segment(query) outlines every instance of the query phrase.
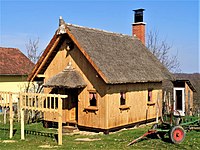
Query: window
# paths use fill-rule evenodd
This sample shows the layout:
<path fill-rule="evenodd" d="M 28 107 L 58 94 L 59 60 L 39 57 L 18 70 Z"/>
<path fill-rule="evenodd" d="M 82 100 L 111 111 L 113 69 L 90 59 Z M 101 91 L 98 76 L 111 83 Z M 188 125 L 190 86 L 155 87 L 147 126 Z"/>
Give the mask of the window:
<path fill-rule="evenodd" d="M 152 98 L 152 89 L 148 89 L 148 102 L 152 102 L 153 101 Z"/>
<path fill-rule="evenodd" d="M 90 106 L 97 106 L 97 93 L 95 92 L 89 92 L 89 93 Z"/>
<path fill-rule="evenodd" d="M 125 105 L 126 103 L 126 93 L 124 92 L 120 92 L 120 105 Z"/>

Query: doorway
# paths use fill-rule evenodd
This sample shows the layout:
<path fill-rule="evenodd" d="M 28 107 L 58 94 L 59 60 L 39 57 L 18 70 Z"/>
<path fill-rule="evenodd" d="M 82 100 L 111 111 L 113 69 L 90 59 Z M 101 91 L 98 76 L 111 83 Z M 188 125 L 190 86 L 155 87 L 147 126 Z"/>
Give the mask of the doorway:
<path fill-rule="evenodd" d="M 68 120 L 68 121 L 73 123 L 78 122 L 78 89 L 65 89 L 65 95 L 68 95 L 68 97 L 63 104 L 63 108 L 67 110 L 66 117 L 67 117 L 66 120 Z"/>
<path fill-rule="evenodd" d="M 174 88 L 174 115 L 177 116 L 185 116 L 185 89 L 183 88 Z"/>

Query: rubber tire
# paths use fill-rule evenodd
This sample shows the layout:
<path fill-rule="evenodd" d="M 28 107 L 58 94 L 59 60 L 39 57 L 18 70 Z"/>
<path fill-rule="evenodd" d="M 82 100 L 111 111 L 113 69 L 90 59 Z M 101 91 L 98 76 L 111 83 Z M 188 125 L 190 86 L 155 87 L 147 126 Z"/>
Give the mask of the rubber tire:
<path fill-rule="evenodd" d="M 185 138 L 185 133 L 184 129 L 180 126 L 174 126 L 170 129 L 169 133 L 169 137 L 172 143 L 177 144 L 181 143 Z"/>
<path fill-rule="evenodd" d="M 162 132 L 157 133 L 155 134 L 158 139 L 164 139 L 164 137 L 166 133 Z M 151 129 L 155 130 L 158 129 L 158 123 L 157 123 L 153 125 Z"/>

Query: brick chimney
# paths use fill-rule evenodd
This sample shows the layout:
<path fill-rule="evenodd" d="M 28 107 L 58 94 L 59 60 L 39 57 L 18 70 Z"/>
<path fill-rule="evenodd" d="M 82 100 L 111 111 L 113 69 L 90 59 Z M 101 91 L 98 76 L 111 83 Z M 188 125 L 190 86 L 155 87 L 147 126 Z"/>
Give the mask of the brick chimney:
<path fill-rule="evenodd" d="M 134 23 L 132 25 L 132 36 L 136 36 L 141 40 L 144 45 L 145 45 L 145 24 L 147 24 L 143 22 L 143 11 L 146 9 L 136 9 L 138 10 L 133 10 L 135 14 L 134 15 Z"/>

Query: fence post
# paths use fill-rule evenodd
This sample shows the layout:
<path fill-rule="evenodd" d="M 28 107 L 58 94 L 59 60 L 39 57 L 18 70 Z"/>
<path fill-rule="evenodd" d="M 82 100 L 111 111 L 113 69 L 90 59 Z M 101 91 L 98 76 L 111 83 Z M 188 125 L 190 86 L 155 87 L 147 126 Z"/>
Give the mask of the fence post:
<path fill-rule="evenodd" d="M 24 115 L 23 104 L 23 100 L 21 92 L 20 95 L 20 108 L 21 122 L 21 140 L 22 140 L 26 139 L 24 137 Z M 26 101 L 26 96 L 25 99 Z"/>
<path fill-rule="evenodd" d="M 17 112 L 18 124 L 20 121 L 20 110 L 21 109 L 20 105 L 21 107 L 20 96 L 22 94 L 18 93 L 18 97 L 17 108 Z"/>
<path fill-rule="evenodd" d="M 62 98 L 61 100 L 60 95 L 58 95 L 58 145 L 62 145 Z"/>
<path fill-rule="evenodd" d="M 6 119 L 7 107 L 7 103 L 6 105 L 7 99 L 7 92 L 4 92 L 4 102 L 3 100 L 4 104 L 4 112 L 3 110 L 4 116 L 4 124 L 6 124 Z"/>
<path fill-rule="evenodd" d="M 14 137 L 13 136 L 13 107 L 12 94 L 11 92 L 7 93 L 9 94 L 9 101 L 10 115 L 10 138 Z"/>
<path fill-rule="evenodd" d="M 6 124 L 6 111 L 7 109 L 5 104 L 3 108 L 4 120 L 4 124 Z"/>

